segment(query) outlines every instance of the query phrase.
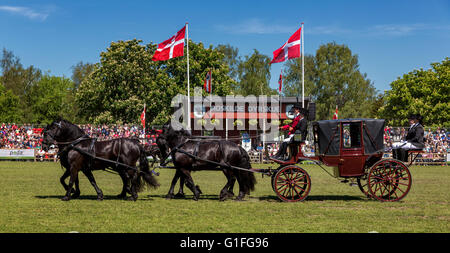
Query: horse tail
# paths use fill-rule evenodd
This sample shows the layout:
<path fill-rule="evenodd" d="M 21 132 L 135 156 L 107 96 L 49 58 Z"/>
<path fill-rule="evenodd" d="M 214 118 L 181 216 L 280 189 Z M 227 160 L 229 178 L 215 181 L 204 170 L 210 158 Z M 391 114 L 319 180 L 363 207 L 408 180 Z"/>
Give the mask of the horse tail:
<path fill-rule="evenodd" d="M 153 175 L 151 170 L 150 172 L 150 169 L 146 154 L 144 147 L 142 145 L 138 144 L 140 153 L 139 162 L 139 170 L 140 168 L 139 175 L 138 185 L 137 189 L 142 190 L 142 182 L 150 188 L 154 189 L 160 186 L 155 177 Z"/>
<path fill-rule="evenodd" d="M 240 178 L 243 185 L 244 189 L 247 194 L 254 190 L 256 182 L 256 179 L 253 172 L 244 170 L 237 170 L 237 172 Z M 241 156 L 240 155 L 241 159 L 239 166 L 239 167 L 247 169 L 251 169 L 250 157 L 249 156 L 247 152 L 240 146 L 239 145 L 239 149 Z"/>

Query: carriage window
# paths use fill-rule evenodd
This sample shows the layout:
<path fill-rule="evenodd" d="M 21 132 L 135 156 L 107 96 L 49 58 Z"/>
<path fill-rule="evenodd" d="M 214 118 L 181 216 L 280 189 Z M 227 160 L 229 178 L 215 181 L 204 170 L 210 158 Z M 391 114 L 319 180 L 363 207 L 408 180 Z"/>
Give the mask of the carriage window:
<path fill-rule="evenodd" d="M 344 123 L 343 126 L 343 147 L 346 148 L 357 148 L 361 147 L 361 126 L 360 122 L 356 122 L 354 123 Z"/>

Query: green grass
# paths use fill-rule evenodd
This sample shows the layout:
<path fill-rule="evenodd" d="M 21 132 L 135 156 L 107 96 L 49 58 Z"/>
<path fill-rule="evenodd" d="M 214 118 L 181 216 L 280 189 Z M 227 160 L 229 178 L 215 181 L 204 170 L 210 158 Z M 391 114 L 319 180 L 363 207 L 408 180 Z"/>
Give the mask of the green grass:
<path fill-rule="evenodd" d="M 232 201 L 218 202 L 218 193 L 225 183 L 225 178 L 220 171 L 202 171 L 193 173 L 194 182 L 201 187 L 203 194 L 199 201 L 193 201 L 191 192 L 186 188 L 187 199 L 164 199 L 175 170 L 162 169 L 158 180 L 161 184 L 160 189 L 141 192 L 136 202 L 116 199 L 115 197 L 121 190 L 121 181 L 119 176 L 100 171 L 93 173 L 105 196 L 104 201 L 97 201 L 95 191 L 84 175 L 80 174 L 81 198 L 65 202 L 59 200 L 65 193 L 58 180 L 63 172 L 58 163 L 46 162 L 4 162 L 0 163 L 0 232 L 41 233 L 53 232 L 64 233 L 71 231 L 113 233 L 236 233 L 292 233 L 351 232 L 366 233 L 370 231 L 377 231 L 383 233 L 420 233 L 424 232 L 441 233 L 450 233 L 450 166 L 411 167 L 413 182 L 411 190 L 406 198 L 399 202 L 385 203 L 366 199 L 357 187 L 350 187 L 331 177 L 315 165 L 303 165 L 312 178 L 312 188 L 308 198 L 304 202 L 284 203 L 278 200 L 270 184 L 270 178 L 256 174 L 258 183 L 254 192 L 242 202 Z M 254 167 L 263 167 L 268 165 L 254 165 Z"/>

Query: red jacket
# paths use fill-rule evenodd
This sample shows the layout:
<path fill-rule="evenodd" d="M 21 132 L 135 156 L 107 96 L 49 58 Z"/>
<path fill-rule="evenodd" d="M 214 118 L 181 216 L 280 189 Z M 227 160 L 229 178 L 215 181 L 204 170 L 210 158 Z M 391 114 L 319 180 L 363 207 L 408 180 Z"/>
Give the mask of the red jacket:
<path fill-rule="evenodd" d="M 303 118 L 301 114 L 298 115 L 298 116 L 294 118 L 293 122 L 290 124 L 284 125 L 282 128 L 282 130 L 289 130 L 290 126 L 291 127 L 294 129 L 288 133 L 290 135 L 295 133 L 296 127 L 298 127 L 298 124 Z"/>

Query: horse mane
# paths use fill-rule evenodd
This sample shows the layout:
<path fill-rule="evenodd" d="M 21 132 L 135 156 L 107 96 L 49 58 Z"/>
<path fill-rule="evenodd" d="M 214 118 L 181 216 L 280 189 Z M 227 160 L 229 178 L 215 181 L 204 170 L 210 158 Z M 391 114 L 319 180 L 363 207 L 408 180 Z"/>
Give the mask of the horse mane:
<path fill-rule="evenodd" d="M 67 120 L 62 118 L 59 118 L 52 122 L 54 123 L 51 124 L 57 124 L 66 123 L 64 124 L 69 125 L 72 130 L 76 130 L 77 131 L 83 135 L 87 134 L 85 132 L 85 131 L 75 124 L 74 124 L 71 122 Z"/>

